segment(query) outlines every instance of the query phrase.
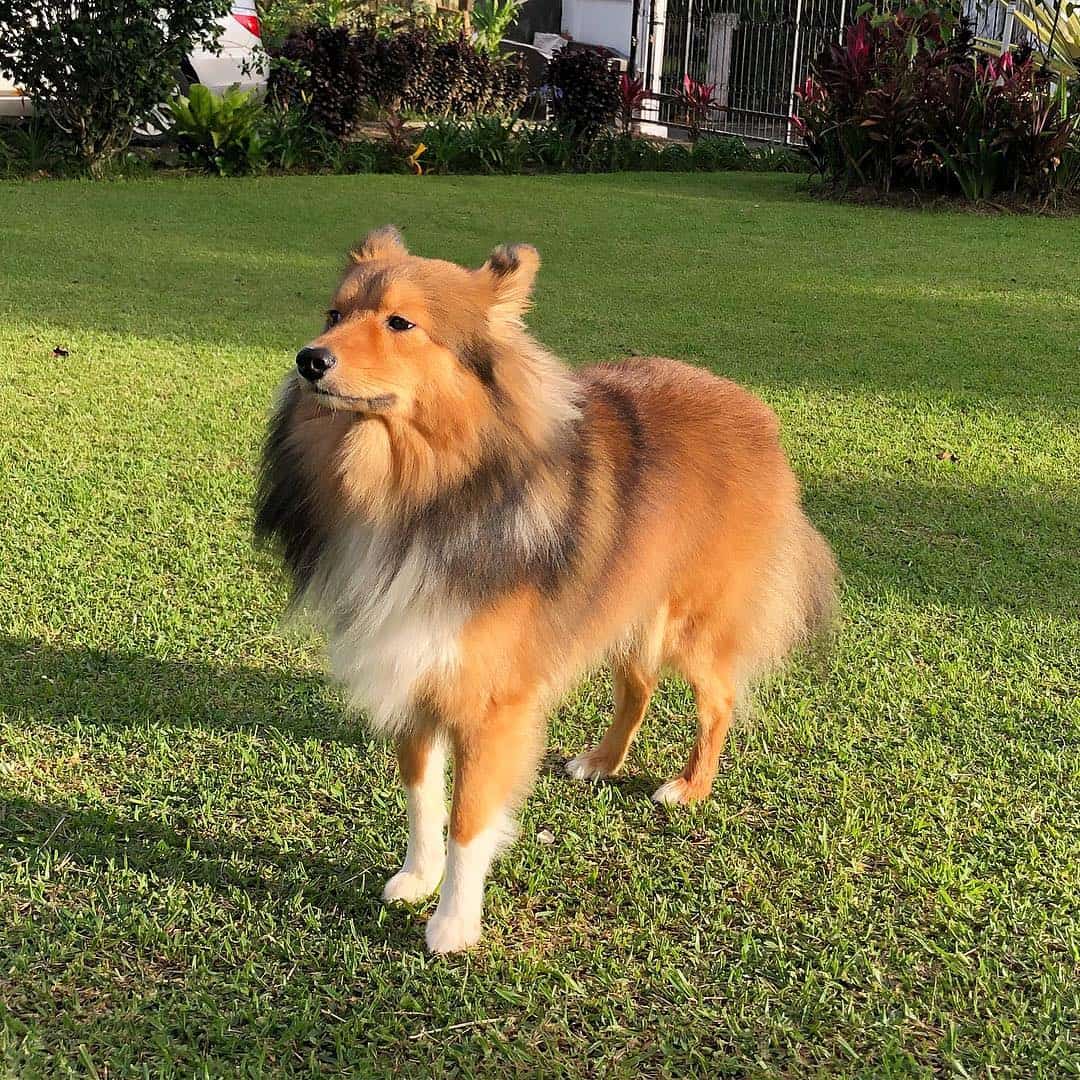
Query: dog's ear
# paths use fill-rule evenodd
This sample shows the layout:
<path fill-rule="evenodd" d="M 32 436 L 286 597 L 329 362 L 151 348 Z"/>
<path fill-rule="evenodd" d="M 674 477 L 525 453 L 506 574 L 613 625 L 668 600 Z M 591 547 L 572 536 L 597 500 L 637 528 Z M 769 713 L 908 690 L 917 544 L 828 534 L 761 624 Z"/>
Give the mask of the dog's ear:
<path fill-rule="evenodd" d="M 350 252 L 350 260 L 354 263 L 360 263 L 372 259 L 401 257 L 408 254 L 399 229 L 391 224 L 371 232 L 357 245 Z"/>
<path fill-rule="evenodd" d="M 500 245 L 494 250 L 478 273 L 487 282 L 492 294 L 490 314 L 493 319 L 516 320 L 528 309 L 533 285 L 540 266 L 540 255 L 533 246 L 526 244 Z"/>

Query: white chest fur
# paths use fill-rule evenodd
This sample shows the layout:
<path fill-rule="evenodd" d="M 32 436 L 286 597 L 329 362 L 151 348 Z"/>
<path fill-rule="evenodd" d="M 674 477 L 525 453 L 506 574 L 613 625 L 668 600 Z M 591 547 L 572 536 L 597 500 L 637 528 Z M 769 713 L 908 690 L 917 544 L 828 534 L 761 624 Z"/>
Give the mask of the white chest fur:
<path fill-rule="evenodd" d="M 424 675 L 450 675 L 459 663 L 459 638 L 468 614 L 463 605 L 449 596 L 437 568 L 415 543 L 403 556 L 387 549 L 385 539 L 364 526 L 352 526 L 336 537 L 321 560 L 322 566 L 306 592 L 305 601 L 325 626 L 329 639 L 329 654 L 332 673 L 345 687 L 352 706 L 366 710 L 375 729 L 390 735 L 408 723 L 414 690 Z"/>

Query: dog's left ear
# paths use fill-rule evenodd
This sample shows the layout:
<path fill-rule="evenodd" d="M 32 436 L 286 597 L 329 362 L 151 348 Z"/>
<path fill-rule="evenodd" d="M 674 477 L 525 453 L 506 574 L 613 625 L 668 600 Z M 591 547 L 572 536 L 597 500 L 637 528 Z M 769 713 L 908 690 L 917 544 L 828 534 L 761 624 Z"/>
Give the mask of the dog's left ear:
<path fill-rule="evenodd" d="M 526 244 L 500 245 L 491 254 L 483 266 L 477 273 L 486 280 L 492 296 L 489 314 L 493 319 L 517 320 L 529 307 L 533 284 L 540 266 L 540 255 L 533 246 Z"/>

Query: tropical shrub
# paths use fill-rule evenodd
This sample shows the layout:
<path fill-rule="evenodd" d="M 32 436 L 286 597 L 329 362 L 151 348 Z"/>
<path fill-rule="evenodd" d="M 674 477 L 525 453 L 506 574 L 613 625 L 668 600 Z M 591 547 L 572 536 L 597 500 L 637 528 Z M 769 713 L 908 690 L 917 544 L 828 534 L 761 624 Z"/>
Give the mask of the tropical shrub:
<path fill-rule="evenodd" d="M 886 192 L 899 188 L 936 192 L 957 192 L 972 200 L 987 199 L 1002 191 L 1044 200 L 1058 184 L 1057 172 L 1078 119 L 1064 114 L 1049 75 L 1026 50 L 996 58 L 978 54 L 966 25 L 949 26 L 937 13 L 922 11 L 861 17 L 846 31 L 843 43 L 829 45 L 812 66 L 812 75 L 799 93 L 799 115 L 792 120 L 819 170 L 837 186 L 865 185 Z"/>
<path fill-rule="evenodd" d="M 152 111 L 174 95 L 183 59 L 196 47 L 213 49 L 220 31 L 217 19 L 229 11 L 229 0 L 9 0 L 0 7 L 0 71 L 26 90 L 38 112 L 48 115 L 93 173 L 100 173 L 109 159 L 127 147 L 141 121 Z"/>
<path fill-rule="evenodd" d="M 551 92 L 551 107 L 555 124 L 577 142 L 582 152 L 587 152 L 588 148 L 603 129 L 612 125 L 621 107 L 619 76 L 607 58 L 592 50 L 578 49 L 563 49 L 555 55 L 549 66 L 548 81 Z"/>
<path fill-rule="evenodd" d="M 288 35 L 272 65 L 268 94 L 279 106 L 304 110 L 313 123 L 340 138 L 348 133 L 368 106 L 432 115 L 512 114 L 519 109 L 527 93 L 526 75 L 517 57 L 497 58 L 480 51 L 463 33 L 448 37 L 432 28 L 420 27 L 385 36 L 368 27 L 351 32 L 343 27 L 309 26 Z"/>
<path fill-rule="evenodd" d="M 311 123 L 337 137 L 343 137 L 354 126 L 369 88 L 360 50 L 354 38 L 345 27 L 311 25 L 289 34 L 272 60 L 267 90 L 268 98 L 282 107 L 296 109 L 306 114 Z"/>
<path fill-rule="evenodd" d="M 530 169 L 543 173 L 560 173 L 572 171 L 577 153 L 577 145 L 572 137 L 565 129 L 554 124 L 542 124 L 523 128 L 516 133 L 524 146 L 524 160 Z"/>
<path fill-rule="evenodd" d="M 218 96 L 199 83 L 192 85 L 187 96 L 180 96 L 169 105 L 173 121 L 171 132 L 176 141 L 181 159 L 188 165 L 223 176 L 243 175 L 260 170 L 264 162 L 264 150 L 260 126 L 264 106 L 250 93 L 233 88 Z"/>
<path fill-rule="evenodd" d="M 419 159 L 426 173 L 536 173 L 646 171 L 709 171 L 780 168 L 792 171 L 806 160 L 789 150 L 751 149 L 739 138 L 706 136 L 691 148 L 680 144 L 661 144 L 645 138 L 611 130 L 600 131 L 585 152 L 563 127 L 555 123 L 518 128 L 509 120 L 492 117 L 479 117 L 467 122 L 449 118 L 432 121 L 410 142 L 401 145 L 424 147 Z"/>
<path fill-rule="evenodd" d="M 760 148 L 756 155 L 741 138 L 730 136 L 704 136 L 697 139 L 692 146 L 692 162 L 695 168 L 704 171 L 735 171 L 753 168 L 758 157 L 773 148 Z"/>
<path fill-rule="evenodd" d="M 388 44 L 405 45 L 407 58 L 400 83 L 390 91 L 408 111 L 430 115 L 514 114 L 524 102 L 528 87 L 525 73 L 518 56 L 496 57 L 480 50 L 463 34 L 441 41 L 432 32 L 421 30 L 393 37 Z M 392 69 L 399 70 L 400 61 Z"/>
<path fill-rule="evenodd" d="M 633 136 L 623 129 L 618 132 L 606 131 L 597 136 L 589 150 L 585 166 L 589 171 L 604 172 L 635 171 L 658 171 L 661 167 L 662 146 L 647 139 Z"/>
<path fill-rule="evenodd" d="M 619 83 L 620 106 L 619 112 L 622 129 L 625 133 L 631 130 L 634 115 L 652 95 L 645 88 L 642 80 L 624 73 L 620 76 Z"/>
<path fill-rule="evenodd" d="M 291 33 L 309 26 L 330 27 L 350 27 L 366 26 L 387 34 L 408 27 L 445 24 L 450 21 L 443 13 L 437 13 L 429 0 L 260 0 L 259 5 L 264 43 L 275 51 Z"/>
<path fill-rule="evenodd" d="M 35 116 L 15 124 L 0 126 L 0 175 L 23 175 L 41 173 L 67 172 L 71 165 L 71 145 L 48 117 Z"/>
<path fill-rule="evenodd" d="M 272 105 L 264 110 L 261 123 L 262 149 L 268 166 L 285 171 L 301 170 L 331 173 L 357 171 L 348 167 L 344 154 L 345 148 L 350 145 L 311 120 L 304 108 L 279 107 Z"/>
<path fill-rule="evenodd" d="M 526 141 L 517 136 L 512 120 L 492 116 L 476 118 L 468 124 L 449 118 L 435 121 L 427 125 L 420 137 L 420 143 L 426 148 L 422 157 L 425 171 L 440 173 L 514 174 L 521 172 L 527 160 L 529 147 Z"/>

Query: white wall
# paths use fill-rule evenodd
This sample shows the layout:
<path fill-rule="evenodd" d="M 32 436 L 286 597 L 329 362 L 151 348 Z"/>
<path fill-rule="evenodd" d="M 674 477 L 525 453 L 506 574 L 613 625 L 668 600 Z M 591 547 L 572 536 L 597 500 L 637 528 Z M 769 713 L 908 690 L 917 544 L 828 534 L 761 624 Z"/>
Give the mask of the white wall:
<path fill-rule="evenodd" d="M 576 41 L 607 46 L 626 56 L 630 50 L 630 31 L 633 9 L 632 0 L 563 0 L 562 30 Z"/>

